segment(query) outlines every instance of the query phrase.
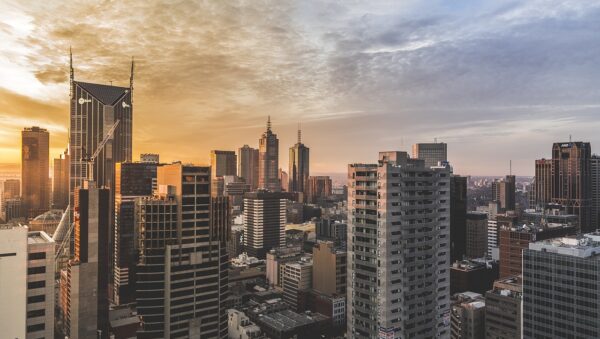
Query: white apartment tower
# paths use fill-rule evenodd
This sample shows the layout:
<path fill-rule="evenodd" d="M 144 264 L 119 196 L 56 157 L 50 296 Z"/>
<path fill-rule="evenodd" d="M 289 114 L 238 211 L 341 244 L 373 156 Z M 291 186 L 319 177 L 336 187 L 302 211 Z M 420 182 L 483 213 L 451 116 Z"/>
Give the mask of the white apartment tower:
<path fill-rule="evenodd" d="M 348 338 L 449 338 L 450 332 L 449 248 L 450 236 L 450 177 L 451 171 L 449 167 L 426 167 L 423 160 L 411 159 L 406 152 L 380 152 L 378 164 L 349 164 L 348 201 L 349 205 L 348 216 Z"/>

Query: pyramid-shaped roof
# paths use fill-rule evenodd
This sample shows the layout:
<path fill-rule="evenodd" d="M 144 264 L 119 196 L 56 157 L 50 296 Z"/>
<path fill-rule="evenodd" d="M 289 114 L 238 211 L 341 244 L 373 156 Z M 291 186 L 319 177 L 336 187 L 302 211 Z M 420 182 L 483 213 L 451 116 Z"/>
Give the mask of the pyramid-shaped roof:
<path fill-rule="evenodd" d="M 76 81 L 75 83 L 78 85 L 91 95 L 93 96 L 102 103 L 106 105 L 113 105 L 123 96 L 130 90 L 126 87 L 122 87 L 106 85 L 89 83 Z"/>

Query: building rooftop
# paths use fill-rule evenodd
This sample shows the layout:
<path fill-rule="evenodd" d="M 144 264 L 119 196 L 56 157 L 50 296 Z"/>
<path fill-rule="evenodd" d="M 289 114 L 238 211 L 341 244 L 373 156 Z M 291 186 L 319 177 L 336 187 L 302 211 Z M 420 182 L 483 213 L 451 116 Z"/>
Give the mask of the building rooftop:
<path fill-rule="evenodd" d="M 46 232 L 42 231 L 34 231 L 28 233 L 28 244 L 53 243 L 54 241 Z"/>
<path fill-rule="evenodd" d="M 50 210 L 34 218 L 33 221 L 43 223 L 49 223 L 54 222 L 59 223 L 62 217 L 63 213 L 63 211 L 59 209 L 53 209 L 55 210 Z"/>
<path fill-rule="evenodd" d="M 567 237 L 555 238 L 532 243 L 529 244 L 529 249 L 535 251 L 541 251 L 585 258 L 594 257 L 598 259 L 600 252 L 600 232 L 593 232 L 595 233 L 590 233 L 577 237 Z"/>
<path fill-rule="evenodd" d="M 112 105 L 118 101 L 121 97 L 128 93 L 129 89 L 130 88 L 114 86 L 98 84 L 76 81 L 75 83 L 97 99 L 99 101 L 106 105 Z"/>
<path fill-rule="evenodd" d="M 327 318 L 319 313 L 310 315 L 304 314 L 300 314 L 293 312 L 289 310 L 284 310 L 279 312 L 268 314 L 260 316 L 259 320 L 267 326 L 271 327 L 280 331 L 289 331 L 301 326 L 308 325 L 321 321 Z"/>

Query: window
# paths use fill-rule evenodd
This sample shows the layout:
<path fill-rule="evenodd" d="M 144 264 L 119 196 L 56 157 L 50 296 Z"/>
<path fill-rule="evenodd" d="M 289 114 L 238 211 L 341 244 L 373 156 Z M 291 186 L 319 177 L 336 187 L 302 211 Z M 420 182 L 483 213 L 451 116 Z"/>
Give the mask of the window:
<path fill-rule="evenodd" d="M 30 275 L 37 274 L 41 274 L 46 272 L 46 267 L 44 266 L 40 266 L 42 267 L 32 267 L 28 268 L 28 273 L 26 274 Z"/>
<path fill-rule="evenodd" d="M 29 297 L 27 299 L 27 303 L 29 304 L 43 302 L 45 301 L 45 295 L 37 295 L 39 296 L 35 296 Z"/>
<path fill-rule="evenodd" d="M 46 257 L 46 253 L 44 252 L 39 252 L 37 253 L 30 253 L 28 256 L 28 260 L 36 260 L 45 259 Z"/>
<path fill-rule="evenodd" d="M 38 317 L 45 316 L 45 309 L 39 309 L 41 310 L 37 310 L 29 311 L 27 313 L 27 318 L 33 318 Z"/>
<path fill-rule="evenodd" d="M 27 333 L 35 332 L 44 330 L 45 328 L 45 323 L 40 323 L 42 324 L 39 324 L 27 326 Z"/>
<path fill-rule="evenodd" d="M 28 286 L 28 289 L 33 289 L 42 288 L 46 286 L 46 282 L 44 281 L 38 281 L 34 282 L 29 282 L 27 286 Z"/>

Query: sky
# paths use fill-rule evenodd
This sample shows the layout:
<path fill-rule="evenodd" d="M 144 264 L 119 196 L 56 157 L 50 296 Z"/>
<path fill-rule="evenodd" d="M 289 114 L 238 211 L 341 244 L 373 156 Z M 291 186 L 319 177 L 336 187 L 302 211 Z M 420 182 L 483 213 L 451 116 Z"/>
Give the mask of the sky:
<path fill-rule="evenodd" d="M 131 56 L 136 60 L 134 100 L 134 153 L 159 152 L 162 160 L 207 163 L 210 149 L 234 150 L 246 144 L 256 147 L 270 114 L 274 131 L 280 138 L 280 167 L 287 168 L 288 150 L 296 141 L 298 122 L 302 127 L 303 142 L 311 149 L 312 173 L 345 172 L 348 163 L 376 161 L 378 150 L 410 150 L 412 143 L 438 141 L 448 142 L 449 158 L 455 173 L 477 175 L 507 175 L 509 160 L 516 175 L 533 175 L 535 159 L 550 156 L 552 143 L 572 139 L 592 142 L 592 152 L 600 142 L 600 1 L 468 1 L 314 1 L 250 0 L 228 1 L 0 1 L 0 163 L 20 162 L 20 131 L 26 126 L 39 125 L 51 132 L 51 157 L 57 157 L 67 145 L 68 117 L 68 51 L 72 47 L 76 80 L 128 86 Z"/>

